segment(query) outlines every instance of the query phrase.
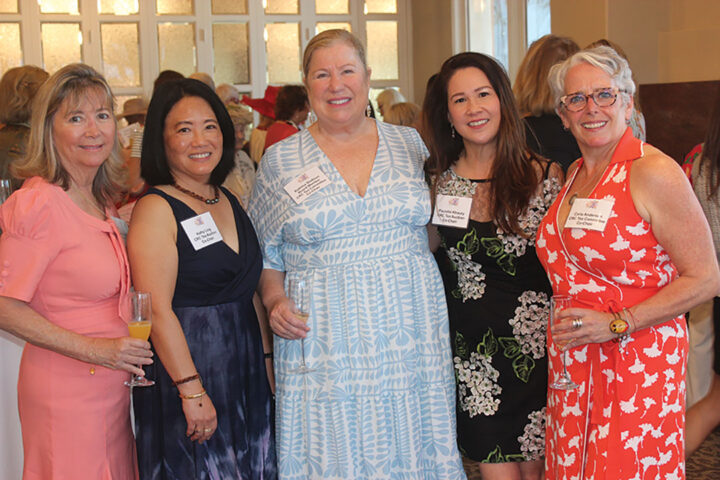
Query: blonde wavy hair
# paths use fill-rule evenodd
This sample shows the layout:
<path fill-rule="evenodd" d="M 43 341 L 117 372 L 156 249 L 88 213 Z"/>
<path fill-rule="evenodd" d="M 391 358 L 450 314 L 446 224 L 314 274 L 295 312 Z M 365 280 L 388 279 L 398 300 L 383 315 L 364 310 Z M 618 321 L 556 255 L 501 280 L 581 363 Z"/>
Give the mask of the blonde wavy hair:
<path fill-rule="evenodd" d="M 88 65 L 77 63 L 67 65 L 56 72 L 40 87 L 33 103 L 30 135 L 26 157 L 13 165 L 10 170 L 18 178 L 28 178 L 34 176 L 40 176 L 49 182 L 60 186 L 65 190 L 69 189 L 72 179 L 60 160 L 53 133 L 53 118 L 66 101 L 69 108 L 77 107 L 87 95 L 97 94 L 106 104 L 117 127 L 117 121 L 114 114 L 114 98 L 111 90 L 104 77 Z M 125 182 L 125 171 L 123 162 L 118 153 L 118 139 L 114 134 L 114 144 L 110 155 L 99 168 L 93 181 L 92 189 L 93 195 L 103 206 L 113 202 L 122 190 Z"/>
<path fill-rule="evenodd" d="M 576 42 L 569 38 L 550 34 L 542 37 L 532 43 L 519 68 L 513 88 L 519 111 L 523 115 L 539 116 L 544 114 L 555 113 L 556 104 L 549 84 L 548 75 L 552 66 L 563 61 L 581 49 Z"/>
<path fill-rule="evenodd" d="M 48 79 L 49 75 L 46 71 L 36 66 L 29 65 L 14 68 L 7 70 L 0 80 L 0 122 L 7 124 L 12 123 L 18 124 L 28 122 L 30 118 L 32 101 L 40 86 Z"/>

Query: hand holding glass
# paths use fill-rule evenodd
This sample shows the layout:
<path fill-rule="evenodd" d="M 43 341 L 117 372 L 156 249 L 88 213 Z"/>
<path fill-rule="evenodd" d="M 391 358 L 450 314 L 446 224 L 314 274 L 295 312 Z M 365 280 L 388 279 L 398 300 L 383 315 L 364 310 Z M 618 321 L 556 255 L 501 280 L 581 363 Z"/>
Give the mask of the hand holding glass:
<path fill-rule="evenodd" d="M 290 278 L 287 283 L 287 289 L 286 294 L 294 303 L 297 310 L 295 314 L 307 323 L 311 309 L 311 294 L 309 284 L 304 280 Z M 304 374 L 313 371 L 313 369 L 308 368 L 305 361 L 305 357 L 304 338 L 301 338 L 301 352 L 302 356 L 300 365 L 296 368 L 288 372 L 293 373 L 297 373 Z"/>
<path fill-rule="evenodd" d="M 128 325 L 129 335 L 133 338 L 143 339 L 147 341 L 150 335 L 152 322 L 152 311 L 151 296 L 149 292 L 132 292 L 130 296 L 132 307 L 132 317 Z M 141 386 L 150 386 L 155 384 L 155 382 L 147 379 L 143 376 L 133 375 L 131 381 L 126 381 L 124 384 L 130 387 Z"/>
<path fill-rule="evenodd" d="M 562 355 L 563 371 L 558 380 L 550 384 L 550 388 L 561 390 L 571 390 L 577 388 L 578 386 L 571 378 L 567 370 L 566 364 L 567 354 L 567 350 L 563 350 Z M 552 295 L 550 305 L 551 326 L 554 326 L 559 319 L 557 317 L 557 313 L 571 307 L 571 297 L 564 295 Z M 553 337 L 553 342 L 559 347 L 564 349 L 568 342 L 557 342 Z"/>

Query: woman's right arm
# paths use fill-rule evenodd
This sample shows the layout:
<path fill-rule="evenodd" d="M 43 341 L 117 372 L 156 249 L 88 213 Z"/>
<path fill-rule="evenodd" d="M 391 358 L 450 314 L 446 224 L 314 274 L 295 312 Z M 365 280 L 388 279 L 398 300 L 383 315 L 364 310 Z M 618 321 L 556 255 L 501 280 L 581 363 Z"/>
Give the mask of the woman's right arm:
<path fill-rule="evenodd" d="M 128 236 L 128 250 L 134 287 L 138 291 L 150 292 L 152 297 L 153 322 L 151 336 L 153 346 L 169 376 L 175 381 L 195 375 L 197 371 L 192 358 L 180 324 L 172 309 L 172 304 L 178 268 L 178 260 L 176 244 L 177 228 L 171 208 L 165 200 L 156 195 L 147 195 L 138 201 L 133 213 Z M 186 435 L 201 443 L 209 438 L 217 427 L 216 411 L 208 395 L 206 395 L 198 398 L 181 400 L 187 423 Z M 180 395 L 193 395 L 204 391 L 200 380 L 194 380 L 177 386 Z"/>
<path fill-rule="evenodd" d="M 146 341 L 129 337 L 109 338 L 100 338 L 88 337 L 57 326 L 39 314 L 24 302 L 15 298 L 0 296 L 0 328 L 32 344 L 78 360 L 92 364 L 101 365 L 111 369 L 124 370 L 139 375 L 144 375 L 144 371 L 136 365 L 147 365 L 152 363 L 152 354 Z"/>

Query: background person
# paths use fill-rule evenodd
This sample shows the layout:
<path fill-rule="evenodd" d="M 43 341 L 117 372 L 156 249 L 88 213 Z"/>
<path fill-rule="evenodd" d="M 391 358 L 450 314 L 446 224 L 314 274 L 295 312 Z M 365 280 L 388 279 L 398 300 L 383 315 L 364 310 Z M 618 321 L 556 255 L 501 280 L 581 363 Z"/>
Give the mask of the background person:
<path fill-rule="evenodd" d="M 308 117 L 309 109 L 308 98 L 306 90 L 304 86 L 296 85 L 287 85 L 282 87 L 278 93 L 274 107 L 275 121 L 268 129 L 265 141 L 264 151 L 272 145 L 298 132 Z"/>
<path fill-rule="evenodd" d="M 391 106 L 397 103 L 404 102 L 406 101 L 403 95 L 396 89 L 389 88 L 380 92 L 376 98 L 376 102 L 378 107 L 378 111 L 383 118 Z"/>
<path fill-rule="evenodd" d="M 255 168 L 256 166 L 244 149 L 245 143 L 245 132 L 248 126 L 253 120 L 252 113 L 246 107 L 238 105 L 226 105 L 229 114 L 234 127 L 235 135 L 235 146 L 234 167 L 228 175 L 223 185 L 237 195 L 245 209 L 247 207 L 254 184 L 256 172 Z"/>
<path fill-rule="evenodd" d="M 6 124 L 0 127 L 0 178 L 10 180 L 13 191 L 21 186 L 23 180 L 11 177 L 10 165 L 25 155 L 30 128 L 30 117 L 32 101 L 39 87 L 49 77 L 46 71 L 34 66 L 25 66 L 7 70 L 0 81 L 0 124 Z M 17 479 L 21 477 L 23 464 L 21 428 L 17 408 L 17 392 L 18 372 L 24 343 L 21 339 L 0 330 L 0 393 L 0 426 L 0 443 L 4 446 L 0 451 L 0 465 L 4 465 L 5 473 L 9 479 Z"/>
<path fill-rule="evenodd" d="M 280 87 L 272 86 L 267 86 L 263 98 L 253 99 L 246 95 L 243 96 L 242 103 L 250 107 L 260 115 L 260 119 L 257 125 L 253 129 L 251 133 L 249 142 L 250 146 L 250 156 L 256 164 L 259 164 L 264 151 L 265 141 L 267 134 L 267 130 L 273 123 L 275 119 L 274 107 Z"/>
<path fill-rule="evenodd" d="M 419 130 L 419 126 L 421 114 L 421 108 L 416 104 L 409 102 L 400 102 L 391 106 L 384 117 L 383 121 L 396 125 L 409 126 Z"/>
<path fill-rule="evenodd" d="M 310 103 L 318 119 L 310 127 L 271 148 L 261 162 L 249 209 L 265 256 L 260 290 L 275 337 L 278 455 L 280 478 L 465 478 L 455 440 L 453 380 L 445 303 L 439 274 L 429 249 L 425 226 L 430 216 L 430 203 L 422 169 L 427 153 L 417 132 L 366 118 L 370 73 L 362 44 L 346 30 L 327 30 L 315 36 L 307 45 L 303 59 L 303 73 Z M 283 290 L 289 279 L 304 279 L 311 288 L 311 309 L 307 326 Z M 305 199 L 296 202 L 283 187 L 293 180 L 300 181 L 311 168 L 329 183 Z M 302 336 L 307 366 L 315 370 L 304 375 L 292 372 L 300 364 Z"/>
<path fill-rule="evenodd" d="M 22 183 L 19 178 L 12 178 L 10 171 L 10 165 L 15 161 L 22 159 L 25 155 L 29 136 L 32 101 L 41 85 L 46 81 L 49 76 L 47 72 L 37 66 L 24 66 L 9 69 L 5 72 L 0 80 L 0 124 L 5 124 L 0 129 L 0 178 L 12 180 L 12 186 L 14 190 L 19 188 Z"/>
<path fill-rule="evenodd" d="M 572 307 L 558 313 L 559 323 L 552 326 L 549 353 L 551 380 L 556 380 L 562 370 L 560 345 L 568 341 L 568 372 L 579 387 L 572 391 L 549 390 L 546 443 L 546 478 L 633 478 L 646 479 L 684 477 L 685 373 L 688 343 L 684 311 L 720 292 L 720 275 L 707 222 L 681 168 L 661 151 L 636 139 L 627 124 L 632 113 L 634 85 L 628 63 L 608 46 L 580 51 L 550 71 L 551 84 L 564 125 L 573 133 L 584 156 L 569 169 L 569 179 L 543 221 L 537 239 L 538 252 L 556 293 L 572 296 Z M 585 228 L 572 227 L 572 219 L 593 213 L 597 220 Z"/>
<path fill-rule="evenodd" d="M 149 342 L 128 337 L 128 313 L 129 269 L 119 219 L 114 218 L 113 200 L 122 186 L 122 164 L 117 154 L 116 122 L 111 91 L 104 78 L 86 64 L 70 64 L 57 71 L 40 89 L 33 106 L 31 134 L 26 159 L 14 165 L 14 173 L 27 181 L 0 208 L 0 263 L 3 267 L 0 283 L 0 328 L 27 341 L 19 371 L 18 400 L 23 436 L 25 480 L 57 478 L 109 478 L 127 480 L 137 479 L 135 446 L 130 425 L 129 390 L 122 382 L 130 379 L 130 373 L 144 375 L 139 365 L 151 364 Z"/>
<path fill-rule="evenodd" d="M 160 360 L 147 374 L 157 385 L 133 392 L 140 471 L 142 479 L 183 480 L 190 478 L 225 479 L 271 479 L 276 477 L 274 438 L 271 428 L 271 393 L 264 365 L 264 345 L 252 300 L 261 270 L 261 252 L 251 223 L 234 194 L 220 186 L 233 166 L 235 135 L 229 115 L 216 93 L 199 81 L 188 79 L 167 84 L 153 96 L 149 107 L 142 156 L 142 176 L 152 187 L 135 207 L 127 240 L 135 288 L 153 294 L 152 345 Z M 195 242 L 200 229 L 217 241 L 210 243 Z M 272 352 L 268 339 L 265 351 Z"/>
<path fill-rule="evenodd" d="M 457 387 L 457 428 L 459 448 L 486 480 L 541 479 L 543 466 L 546 393 L 547 389 L 546 326 L 551 290 L 547 277 L 535 253 L 534 240 L 540 222 L 562 185 L 562 169 L 531 153 L 525 144 L 523 123 L 515 106 L 509 79 L 501 66 L 488 56 L 472 52 L 455 55 L 446 61 L 426 97 L 424 108 L 431 154 L 426 164 L 437 206 L 443 196 L 470 198 L 467 224 L 430 226 L 431 245 L 440 246 L 436 256 L 445 286 Z"/>
<path fill-rule="evenodd" d="M 707 136 L 704 143 L 701 154 L 693 163 L 692 172 L 693 188 L 708 221 L 712 233 L 716 256 L 720 259 L 720 198 L 717 193 L 720 186 L 720 96 L 718 96 L 710 122 Z M 694 406 L 687 411 L 686 446 L 686 459 L 701 445 L 704 440 L 720 423 L 720 300 L 716 295 L 714 299 L 712 312 L 714 332 L 714 357 L 712 378 L 709 392 Z"/>
<path fill-rule="evenodd" d="M 523 117 L 528 146 L 536 153 L 561 165 L 564 171 L 581 156 L 576 140 L 571 133 L 563 125 L 555 110 L 555 101 L 548 82 L 550 68 L 580 50 L 579 46 L 570 38 L 550 34 L 542 37 L 532 43 L 519 67 L 513 88 L 519 111 Z"/>

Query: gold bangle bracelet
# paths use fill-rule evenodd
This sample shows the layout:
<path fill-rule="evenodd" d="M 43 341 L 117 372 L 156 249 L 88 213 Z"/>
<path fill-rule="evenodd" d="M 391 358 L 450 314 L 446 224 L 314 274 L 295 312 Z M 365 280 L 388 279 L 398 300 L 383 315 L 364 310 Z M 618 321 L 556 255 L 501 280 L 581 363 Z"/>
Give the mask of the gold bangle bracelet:
<path fill-rule="evenodd" d="M 205 389 L 200 392 L 195 394 L 187 394 L 189 395 L 179 394 L 180 399 L 186 399 L 184 400 L 195 399 L 200 398 L 206 394 L 206 393 Z"/>

